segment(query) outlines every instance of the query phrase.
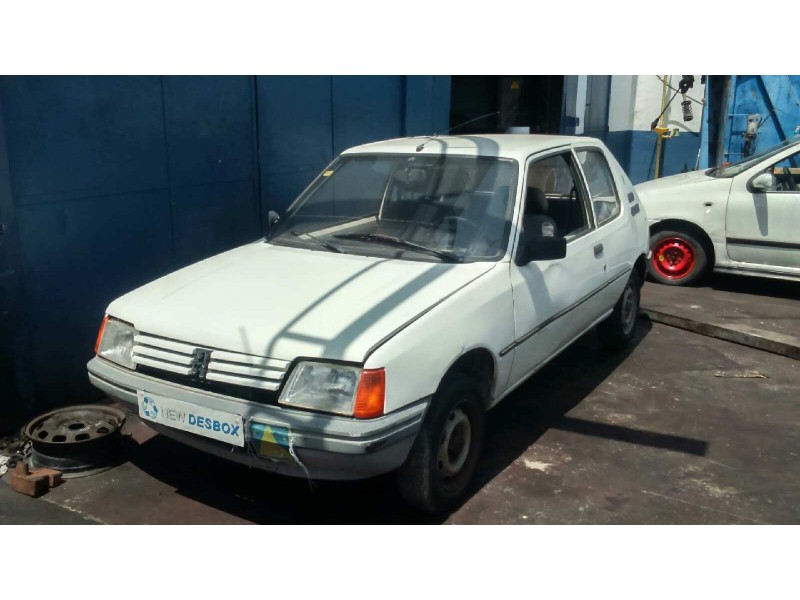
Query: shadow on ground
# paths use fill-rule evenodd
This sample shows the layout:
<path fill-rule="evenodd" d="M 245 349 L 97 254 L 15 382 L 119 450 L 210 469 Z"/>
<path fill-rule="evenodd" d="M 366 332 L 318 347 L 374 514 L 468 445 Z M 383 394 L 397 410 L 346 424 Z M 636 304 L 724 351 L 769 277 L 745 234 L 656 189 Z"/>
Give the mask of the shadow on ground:
<path fill-rule="evenodd" d="M 206 455 L 158 435 L 140 445 L 128 438 L 128 458 L 140 469 L 176 489 L 176 493 L 239 518 L 258 523 L 336 524 L 341 523 L 439 523 L 445 521 L 449 515 L 433 517 L 419 513 L 404 505 L 395 491 L 392 476 L 386 476 L 358 482 L 317 482 L 312 492 L 308 481 L 274 475 Z M 569 417 L 567 413 L 581 402 L 623 362 L 649 332 L 652 325 L 645 317 L 638 322 L 636 337 L 626 350 L 614 354 L 603 350 L 593 333 L 587 334 L 544 368 L 489 413 L 486 444 L 470 494 L 473 495 L 515 460 L 547 431 L 552 428 L 699 455 L 706 452 L 705 442 Z"/>
<path fill-rule="evenodd" d="M 702 282 L 698 287 L 706 287 L 720 291 L 761 296 L 777 298 L 800 300 L 800 282 L 750 276 L 743 276 L 718 273 L 713 273 Z"/>

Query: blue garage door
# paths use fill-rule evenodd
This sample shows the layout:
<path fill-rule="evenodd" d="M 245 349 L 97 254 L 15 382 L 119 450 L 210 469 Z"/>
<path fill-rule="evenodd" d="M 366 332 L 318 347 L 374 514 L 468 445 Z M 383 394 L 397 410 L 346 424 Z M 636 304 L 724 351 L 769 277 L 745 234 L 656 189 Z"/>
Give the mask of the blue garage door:
<path fill-rule="evenodd" d="M 40 405 L 62 404 L 91 393 L 86 384 L 85 363 L 91 355 L 95 333 L 106 305 L 113 298 L 178 267 L 259 236 L 253 80 L 247 77 L 7 77 L 0 79 L 0 104 L 3 110 L 25 298 L 24 332 Z"/>

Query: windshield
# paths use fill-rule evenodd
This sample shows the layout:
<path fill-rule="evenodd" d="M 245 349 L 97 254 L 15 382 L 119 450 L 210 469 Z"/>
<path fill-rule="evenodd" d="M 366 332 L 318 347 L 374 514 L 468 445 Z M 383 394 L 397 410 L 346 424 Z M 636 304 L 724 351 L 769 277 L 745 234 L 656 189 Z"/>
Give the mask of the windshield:
<path fill-rule="evenodd" d="M 508 242 L 518 167 L 516 161 L 508 159 L 443 155 L 378 155 L 346 155 L 339 158 L 290 206 L 286 214 L 272 229 L 267 239 L 269 243 L 324 251 L 415 260 L 463 262 L 497 260 L 504 255 Z"/>
<path fill-rule="evenodd" d="M 793 144 L 800 144 L 800 137 L 795 137 L 768 148 L 734 163 L 727 163 L 710 170 L 707 174 L 716 177 L 733 177 L 741 173 L 754 166 L 763 160 L 777 154 Z"/>

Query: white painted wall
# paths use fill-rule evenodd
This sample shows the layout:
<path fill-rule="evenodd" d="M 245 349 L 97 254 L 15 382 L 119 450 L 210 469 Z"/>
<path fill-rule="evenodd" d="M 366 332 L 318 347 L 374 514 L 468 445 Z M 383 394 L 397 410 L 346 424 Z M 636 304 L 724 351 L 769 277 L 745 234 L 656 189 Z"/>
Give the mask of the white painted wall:
<path fill-rule="evenodd" d="M 587 76 L 583 75 L 570 75 L 565 76 L 564 89 L 564 117 L 575 117 L 579 120 L 579 124 L 574 129 L 570 128 L 566 129 L 568 133 L 579 135 L 583 133 L 584 129 L 584 117 L 586 105 Z"/>
<path fill-rule="evenodd" d="M 575 130 L 575 135 L 580 135 L 584 133 L 584 120 L 586 104 L 587 90 L 587 76 L 583 75 L 584 76 L 578 76 L 577 83 L 577 89 L 575 105 L 576 107 L 576 115 L 580 118 Z"/>
<path fill-rule="evenodd" d="M 625 131 L 633 129 L 633 117 L 636 94 L 636 87 L 639 76 L 620 76 L 614 75 L 611 80 L 609 104 L 609 114 L 608 121 L 609 131 Z"/>
<path fill-rule="evenodd" d="M 658 116 L 661 110 L 663 83 L 654 75 L 640 75 L 635 78 L 635 100 L 632 113 L 632 130 L 649 131 L 651 122 Z M 678 129 L 682 132 L 691 132 L 696 133 L 700 131 L 702 118 L 702 105 L 692 102 L 694 119 L 689 122 L 683 122 L 681 104 L 683 98 L 679 93 L 666 110 L 664 124 L 671 129 Z M 706 87 L 700 83 L 700 76 L 696 74 L 694 86 L 686 95 L 698 100 L 703 100 Z M 668 84 L 677 89 L 678 83 L 683 75 L 669 75 Z M 675 90 L 668 89 L 667 102 L 671 97 Z"/>
<path fill-rule="evenodd" d="M 608 125 L 609 131 L 650 131 L 650 124 L 659 114 L 661 110 L 663 84 L 656 75 L 614 75 L 611 79 Z M 574 132 L 577 136 L 584 132 L 584 123 L 587 87 L 587 76 L 567 76 L 565 83 L 565 115 L 577 117 L 580 121 Z M 682 97 L 679 93 L 665 112 L 665 125 L 671 129 L 678 129 L 683 132 L 700 132 L 702 117 L 702 105 L 692 102 L 694 119 L 689 122 L 683 122 L 681 105 Z M 696 74 L 693 88 L 686 95 L 702 102 L 705 92 L 705 86 L 700 83 L 700 76 Z M 668 84 L 676 88 L 683 75 L 668 75 Z M 675 91 L 668 89 L 667 101 Z"/>

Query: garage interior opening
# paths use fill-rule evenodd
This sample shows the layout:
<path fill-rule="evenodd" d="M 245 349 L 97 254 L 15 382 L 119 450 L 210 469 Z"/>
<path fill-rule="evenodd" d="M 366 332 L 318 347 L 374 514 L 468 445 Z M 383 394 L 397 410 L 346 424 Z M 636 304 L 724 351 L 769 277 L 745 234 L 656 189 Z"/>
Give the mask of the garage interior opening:
<path fill-rule="evenodd" d="M 451 76 L 450 128 L 455 127 L 487 114 L 497 113 L 459 128 L 455 134 L 474 134 L 524 132 L 544 134 L 560 134 L 564 84 L 564 76 L 555 75 L 535 76 L 473 76 Z"/>

